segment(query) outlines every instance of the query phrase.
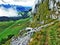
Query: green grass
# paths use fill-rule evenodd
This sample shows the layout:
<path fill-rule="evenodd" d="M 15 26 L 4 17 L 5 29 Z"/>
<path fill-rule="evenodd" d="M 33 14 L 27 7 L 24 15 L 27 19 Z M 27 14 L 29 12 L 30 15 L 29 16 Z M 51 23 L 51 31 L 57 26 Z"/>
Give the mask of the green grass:
<path fill-rule="evenodd" d="M 5 22 L 0 22 L 0 34 L 3 30 L 4 32 L 4 29 L 10 26 L 15 22 L 13 21 L 3 21 Z"/>
<path fill-rule="evenodd" d="M 7 28 L 2 32 L 0 34 L 0 42 L 2 38 L 5 39 L 3 38 L 8 38 L 8 35 L 14 35 L 12 34 L 17 35 L 20 30 L 26 27 L 26 23 L 28 22 L 30 18 L 26 18 L 28 19 L 21 19 L 17 21 L 13 24 Z M 19 24 L 21 25 L 18 25 Z"/>

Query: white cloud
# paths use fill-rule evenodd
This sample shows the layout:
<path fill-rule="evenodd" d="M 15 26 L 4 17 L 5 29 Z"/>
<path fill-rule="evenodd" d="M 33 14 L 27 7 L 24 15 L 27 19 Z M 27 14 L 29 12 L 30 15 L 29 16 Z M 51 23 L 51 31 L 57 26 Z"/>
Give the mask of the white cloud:
<path fill-rule="evenodd" d="M 0 7 L 0 16 L 6 16 L 10 17 L 17 16 L 18 15 L 16 10 L 15 10 L 12 8 L 7 9 L 2 7 Z"/>

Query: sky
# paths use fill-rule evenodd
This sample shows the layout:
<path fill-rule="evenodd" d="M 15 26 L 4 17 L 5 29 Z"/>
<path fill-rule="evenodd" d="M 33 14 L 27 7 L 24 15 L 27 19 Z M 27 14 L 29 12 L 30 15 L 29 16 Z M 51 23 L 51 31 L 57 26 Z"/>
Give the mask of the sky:
<path fill-rule="evenodd" d="M 2 3 L 6 4 L 10 4 L 15 5 L 13 4 L 17 5 L 28 6 L 33 6 L 35 2 L 35 0 L 2 0 L 4 1 L 0 0 L 0 4 L 2 4 Z M 37 1 L 38 0 L 36 0 L 36 1 Z M 4 2 L 5 2 L 6 3 L 4 3 Z"/>
<path fill-rule="evenodd" d="M 7 4 L 13 5 L 17 5 L 21 6 L 30 7 L 34 8 L 35 2 L 36 4 L 38 0 L 0 0 L 0 5 L 1 5 L 2 4 L 8 5 Z M 6 16 L 10 17 L 13 16 L 17 16 L 18 14 L 17 10 L 13 9 L 15 7 L 10 7 L 12 8 L 7 9 L 2 6 L 3 7 L 0 6 L 0 11 L 0 16 Z"/>

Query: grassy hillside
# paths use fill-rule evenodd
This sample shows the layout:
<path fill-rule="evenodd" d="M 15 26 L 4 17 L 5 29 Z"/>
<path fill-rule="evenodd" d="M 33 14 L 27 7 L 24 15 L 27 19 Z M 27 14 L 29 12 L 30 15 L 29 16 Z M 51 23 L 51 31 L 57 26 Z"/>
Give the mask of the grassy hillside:
<path fill-rule="evenodd" d="M 40 30 L 42 31 L 34 33 L 28 45 L 60 45 L 60 22 L 56 22 L 56 23 L 48 27 L 46 27 L 44 28 Z M 33 20 L 34 22 L 33 21 L 31 27 L 36 27 L 41 25 L 45 25 L 46 23 L 50 23 L 52 21 L 56 20 L 57 18 L 56 19 L 52 19 L 52 14 L 54 13 L 50 10 L 49 10 L 48 6 L 50 6 L 48 4 L 48 0 L 45 1 L 45 2 L 39 5 L 37 13 L 34 17 L 33 19 L 35 20 Z M 39 23 L 41 22 L 44 21 L 44 23 L 43 24 Z"/>
<path fill-rule="evenodd" d="M 1 42 L 0 43 L 3 43 L 11 37 L 9 36 L 16 35 L 17 35 L 21 29 L 25 28 L 27 25 L 26 23 L 28 23 L 30 18 L 26 18 L 28 19 L 21 19 L 17 21 L 13 24 L 7 28 L 2 32 L 0 34 L 0 41 L 3 41 Z"/>
<path fill-rule="evenodd" d="M 0 34 L 3 30 L 4 32 L 4 29 L 10 26 L 15 22 L 13 21 L 6 21 L 4 22 L 0 22 Z"/>
<path fill-rule="evenodd" d="M 46 28 L 44 28 L 39 32 L 37 32 L 33 35 L 32 40 L 29 44 L 30 45 L 60 45 L 60 22 L 56 22 L 55 24 L 50 26 Z"/>

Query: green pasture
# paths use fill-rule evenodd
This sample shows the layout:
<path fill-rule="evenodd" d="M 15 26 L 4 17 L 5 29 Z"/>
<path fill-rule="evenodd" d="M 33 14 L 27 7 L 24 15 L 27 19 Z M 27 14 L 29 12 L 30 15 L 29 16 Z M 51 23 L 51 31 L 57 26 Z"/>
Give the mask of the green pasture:
<path fill-rule="evenodd" d="M 18 32 L 22 29 L 26 27 L 26 23 L 28 22 L 30 18 L 25 18 L 27 19 L 22 19 L 18 20 L 13 24 L 7 28 L 5 29 L 4 30 L 4 31 L 0 33 L 0 41 L 5 38 L 8 38 L 8 35 L 14 35 L 18 34 Z"/>

